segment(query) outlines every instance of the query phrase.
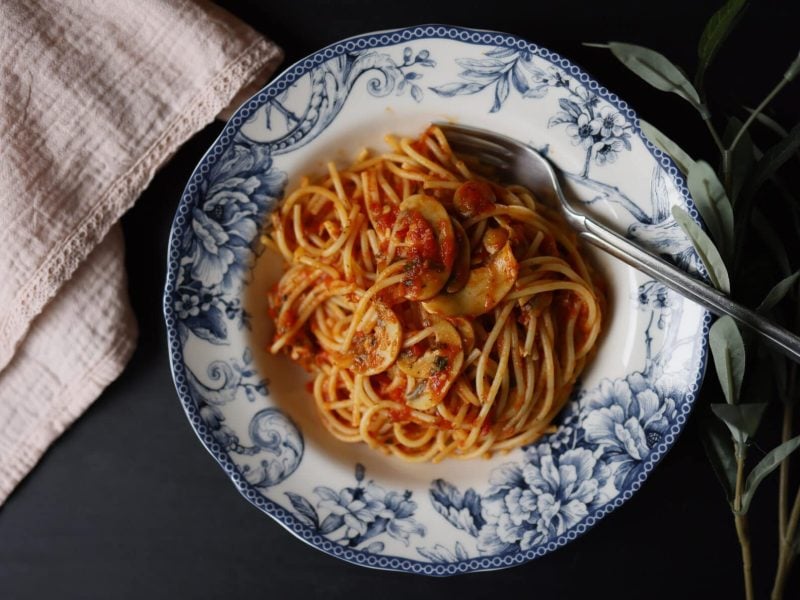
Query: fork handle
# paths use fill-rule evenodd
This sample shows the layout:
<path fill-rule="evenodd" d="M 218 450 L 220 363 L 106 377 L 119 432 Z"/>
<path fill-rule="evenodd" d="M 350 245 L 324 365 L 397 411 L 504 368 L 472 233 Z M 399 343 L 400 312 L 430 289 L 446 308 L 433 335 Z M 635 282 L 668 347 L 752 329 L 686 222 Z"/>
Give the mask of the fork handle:
<path fill-rule="evenodd" d="M 587 217 L 582 221 L 583 229 L 578 235 L 588 242 L 659 281 L 686 297 L 707 308 L 716 315 L 727 315 L 744 325 L 762 337 L 773 347 L 794 361 L 800 364 L 800 337 L 736 302 L 723 293 L 691 276 L 666 261 L 633 243 L 622 236 Z"/>

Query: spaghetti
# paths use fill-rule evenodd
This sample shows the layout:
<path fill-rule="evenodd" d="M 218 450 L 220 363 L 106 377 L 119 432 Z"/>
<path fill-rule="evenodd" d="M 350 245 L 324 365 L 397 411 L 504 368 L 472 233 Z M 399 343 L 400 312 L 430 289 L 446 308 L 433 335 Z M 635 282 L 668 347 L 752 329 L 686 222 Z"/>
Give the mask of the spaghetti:
<path fill-rule="evenodd" d="M 555 211 L 539 203 L 530 191 L 518 185 L 503 186 L 479 175 L 480 164 L 471 166 L 453 153 L 442 131 L 431 125 L 418 140 L 386 138 L 391 151 L 375 157 L 365 151 L 344 171 L 329 162 L 327 175 L 317 181 L 303 180 L 273 215 L 264 243 L 282 255 L 289 267 L 269 294 L 270 311 L 277 328 L 269 351 L 286 353 L 313 374 L 313 396 L 324 425 L 338 440 L 360 442 L 412 461 L 439 461 L 447 457 L 473 458 L 526 445 L 552 429 L 550 422 L 563 406 L 594 348 L 601 326 L 603 295 L 594 274 L 578 250 L 576 237 Z"/>

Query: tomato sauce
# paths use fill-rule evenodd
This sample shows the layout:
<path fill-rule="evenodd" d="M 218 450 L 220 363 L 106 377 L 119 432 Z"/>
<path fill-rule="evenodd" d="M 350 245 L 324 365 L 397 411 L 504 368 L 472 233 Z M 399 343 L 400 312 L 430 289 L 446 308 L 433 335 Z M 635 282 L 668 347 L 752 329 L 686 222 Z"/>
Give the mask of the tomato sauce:
<path fill-rule="evenodd" d="M 395 206 L 387 204 L 383 205 L 377 202 L 371 202 L 368 207 L 369 212 L 372 216 L 376 226 L 380 230 L 386 235 L 391 231 L 395 224 L 399 212 Z"/>
<path fill-rule="evenodd" d="M 376 225 L 384 230 L 388 232 L 393 228 L 397 218 L 397 209 L 390 209 L 390 210 L 382 212 L 375 218 Z"/>
<path fill-rule="evenodd" d="M 539 247 L 539 254 L 542 255 L 555 256 L 559 256 L 557 247 L 556 242 L 553 236 L 546 234 L 542 242 Z"/>
<path fill-rule="evenodd" d="M 404 257 L 415 259 L 434 260 L 440 258 L 437 244 L 432 227 L 418 210 L 408 210 L 401 213 L 397 233 L 399 239 L 410 245 L 402 249 Z"/>
<path fill-rule="evenodd" d="M 448 430 L 452 430 L 453 426 L 451 422 L 441 416 L 437 416 L 436 423 L 436 427 L 439 429 Z"/>
<path fill-rule="evenodd" d="M 277 328 L 280 333 L 287 331 L 293 327 L 296 324 L 298 316 L 296 312 L 290 309 L 281 314 L 277 324 Z"/>
<path fill-rule="evenodd" d="M 454 204 L 459 213 L 466 218 L 470 218 L 488 213 L 495 208 L 495 194 L 490 185 L 484 182 L 478 181 L 467 181 L 456 190 L 454 197 Z"/>
<path fill-rule="evenodd" d="M 415 140 L 410 144 L 412 149 L 426 157 L 430 159 L 430 150 L 427 145 L 427 141 L 431 134 L 431 130 L 429 127 L 422 135 L 419 139 Z"/>
<path fill-rule="evenodd" d="M 449 268 L 453 266 L 455 259 L 456 250 L 455 243 L 455 235 L 447 235 L 446 225 L 442 224 L 439 233 L 439 237 L 442 241 L 441 246 L 441 261 L 445 266 Z"/>
<path fill-rule="evenodd" d="M 401 422 L 407 422 L 411 420 L 411 410 L 409 406 L 404 406 L 398 409 L 393 409 L 389 411 L 390 417 L 394 423 Z"/>
<path fill-rule="evenodd" d="M 493 420 L 491 414 L 488 414 L 482 426 L 480 431 L 480 435 L 484 437 L 490 433 L 493 426 Z"/>
<path fill-rule="evenodd" d="M 453 358 L 458 354 L 460 348 L 448 345 L 443 345 L 437 349 L 438 356 L 441 360 L 441 368 L 430 375 L 427 381 L 427 386 L 435 398 L 443 398 L 446 387 L 451 378 Z"/>

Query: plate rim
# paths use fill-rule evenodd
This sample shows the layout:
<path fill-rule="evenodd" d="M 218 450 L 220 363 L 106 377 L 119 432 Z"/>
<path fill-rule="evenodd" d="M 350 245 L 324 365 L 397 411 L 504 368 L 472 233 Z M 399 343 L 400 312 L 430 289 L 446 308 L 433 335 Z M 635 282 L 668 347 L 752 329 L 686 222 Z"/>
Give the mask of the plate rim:
<path fill-rule="evenodd" d="M 502 569 L 523 564 L 556 550 L 588 532 L 601 520 L 627 502 L 638 491 L 654 469 L 674 446 L 684 431 L 688 417 L 695 403 L 705 375 L 708 359 L 708 337 L 712 313 L 703 307 L 701 339 L 694 383 L 689 386 L 682 409 L 675 420 L 680 427 L 673 440 L 660 453 L 656 448 L 648 455 L 639 478 L 612 500 L 585 518 L 583 531 L 570 530 L 544 545 L 529 550 L 490 556 L 479 556 L 453 562 L 437 562 L 375 554 L 338 545 L 312 531 L 289 511 L 265 496 L 243 478 L 230 456 L 207 431 L 204 423 L 195 424 L 192 419 L 199 416 L 199 411 L 188 387 L 183 350 L 177 330 L 173 298 L 180 256 L 179 240 L 188 224 L 178 224 L 181 206 L 190 204 L 194 193 L 190 189 L 193 181 L 204 178 L 200 168 L 211 160 L 213 164 L 230 145 L 245 119 L 264 104 L 256 99 L 264 93 L 267 100 L 285 89 L 287 80 L 294 74 L 291 84 L 320 64 L 344 53 L 348 42 L 366 44 L 363 48 L 380 48 L 423 39 L 432 39 L 480 45 L 494 44 L 524 49 L 573 74 L 583 75 L 597 84 L 596 94 L 627 115 L 634 133 L 657 162 L 666 169 L 674 168 L 678 174 L 670 174 L 694 221 L 703 227 L 683 176 L 670 156 L 655 146 L 642 132 L 636 111 L 579 65 L 555 52 L 515 34 L 486 29 L 431 23 L 379 30 L 347 37 L 327 45 L 291 64 L 239 106 L 195 166 L 182 192 L 170 227 L 166 279 L 162 298 L 169 353 L 170 369 L 177 394 L 191 427 L 201 444 L 220 466 L 243 497 L 293 535 L 318 551 L 352 564 L 373 569 L 429 575 L 438 577 Z M 370 45 L 368 40 L 395 35 L 401 39 Z"/>

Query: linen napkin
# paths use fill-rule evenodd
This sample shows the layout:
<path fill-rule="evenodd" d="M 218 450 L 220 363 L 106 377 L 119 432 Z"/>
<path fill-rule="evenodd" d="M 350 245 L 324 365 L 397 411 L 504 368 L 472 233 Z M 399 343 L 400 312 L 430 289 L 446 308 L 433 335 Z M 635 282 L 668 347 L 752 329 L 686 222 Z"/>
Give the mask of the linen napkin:
<path fill-rule="evenodd" d="M 136 344 L 136 327 L 127 298 L 120 216 L 132 205 L 158 169 L 180 145 L 230 104 L 265 81 L 283 57 L 278 47 L 228 13 L 210 3 L 185 0 L 103 0 L 66 3 L 58 0 L 0 0 L 0 505 L 51 444 L 122 371 Z"/>

